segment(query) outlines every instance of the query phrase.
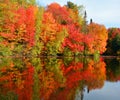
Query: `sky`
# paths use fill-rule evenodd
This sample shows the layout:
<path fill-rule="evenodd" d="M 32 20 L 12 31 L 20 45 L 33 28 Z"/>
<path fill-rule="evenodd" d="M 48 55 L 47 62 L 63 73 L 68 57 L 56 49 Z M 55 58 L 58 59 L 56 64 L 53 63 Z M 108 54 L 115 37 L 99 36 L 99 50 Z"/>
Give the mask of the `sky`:
<path fill-rule="evenodd" d="M 67 1 L 70 1 L 78 5 L 79 7 L 79 5 L 83 5 L 84 6 L 87 13 L 87 18 L 88 22 L 92 17 L 93 21 L 94 22 L 100 24 L 102 24 L 106 26 L 108 28 L 112 27 L 116 27 L 120 28 L 120 0 L 37 0 L 37 3 L 40 5 L 45 6 L 49 5 L 49 4 L 54 2 L 58 3 L 62 6 L 67 4 Z"/>

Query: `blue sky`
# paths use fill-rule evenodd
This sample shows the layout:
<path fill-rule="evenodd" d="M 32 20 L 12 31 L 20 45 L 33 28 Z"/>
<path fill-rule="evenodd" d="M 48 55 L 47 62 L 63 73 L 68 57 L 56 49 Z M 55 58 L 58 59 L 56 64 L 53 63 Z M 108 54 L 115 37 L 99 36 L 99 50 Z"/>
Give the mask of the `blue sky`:
<path fill-rule="evenodd" d="M 86 11 L 87 11 L 87 19 L 88 21 L 92 18 L 94 22 L 105 25 L 107 28 L 112 27 L 119 27 L 120 29 L 120 0 L 37 0 L 37 2 L 41 5 L 46 6 L 53 2 L 56 2 L 60 4 L 60 5 L 64 5 L 68 2 L 66 1 L 70 1 L 78 5 L 82 5 L 84 6 Z"/>

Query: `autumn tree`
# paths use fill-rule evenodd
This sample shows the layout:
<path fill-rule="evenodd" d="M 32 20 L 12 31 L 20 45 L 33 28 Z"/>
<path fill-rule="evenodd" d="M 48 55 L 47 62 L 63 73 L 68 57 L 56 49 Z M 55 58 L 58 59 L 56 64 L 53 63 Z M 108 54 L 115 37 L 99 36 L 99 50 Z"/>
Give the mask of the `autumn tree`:
<path fill-rule="evenodd" d="M 43 7 L 39 7 L 36 9 L 36 13 L 35 18 L 36 19 L 35 24 L 35 35 L 34 33 L 35 37 L 34 35 L 35 40 L 35 44 L 33 48 L 32 49 L 32 54 L 33 56 L 37 56 L 41 54 L 44 43 L 43 45 L 43 41 L 41 41 L 41 37 L 42 27 L 42 21 L 44 12 L 44 8 Z"/>
<path fill-rule="evenodd" d="M 90 43 L 92 45 L 91 49 L 90 47 L 89 49 L 91 53 L 95 53 L 95 51 L 99 51 L 101 55 L 103 53 L 104 53 L 106 49 L 107 41 L 108 37 L 107 30 L 104 25 L 100 25 L 95 23 L 90 23 L 88 26 L 88 34 L 90 34 L 93 38 L 95 40 Z"/>
<path fill-rule="evenodd" d="M 64 55 L 66 51 L 67 54 L 65 55 L 68 55 L 68 51 L 72 53 L 73 51 L 73 53 L 77 52 L 81 52 L 83 49 L 83 42 L 82 44 L 83 38 L 83 34 L 80 33 L 81 26 L 80 25 L 78 22 L 80 15 L 79 16 L 79 11 L 77 5 L 72 4 L 76 7 L 70 7 L 68 6 L 69 4 L 66 6 L 61 7 L 60 5 L 56 3 L 51 3 L 53 4 L 48 5 L 47 10 L 47 12 L 51 12 L 57 23 L 58 23 L 67 30 L 68 36 L 67 34 L 66 39 L 64 36 L 64 40 L 62 45 L 64 49 Z M 75 12 L 75 13 L 72 12 L 76 11 Z M 74 15 L 73 17 L 71 16 Z M 81 20 L 82 22 L 82 19 Z"/>
<path fill-rule="evenodd" d="M 68 13 L 69 11 L 70 18 L 72 18 L 73 22 L 77 24 L 78 25 L 82 25 L 84 20 L 83 17 L 84 8 L 83 5 L 79 5 L 78 7 L 78 5 L 73 3 L 69 1 L 68 1 L 66 6 L 67 8 Z"/>
<path fill-rule="evenodd" d="M 67 48 L 71 51 L 75 53 L 76 52 L 82 52 L 84 48 L 83 43 L 83 34 L 81 34 L 79 28 L 78 30 L 74 24 L 72 25 L 70 25 L 66 28 L 68 28 L 68 34 L 69 34 L 67 38 L 66 36 L 64 43 L 63 44 L 64 48 Z M 68 51 L 65 51 L 66 54 Z"/>
<path fill-rule="evenodd" d="M 1 8 L 2 17 L 0 18 L 2 18 L 1 23 L 1 28 L 0 26 L 1 31 L 0 32 L 0 36 L 3 40 L 2 39 L 3 43 L 2 43 L 3 45 L 4 41 L 7 46 L 8 44 L 11 51 L 15 51 L 16 53 L 20 51 L 21 52 L 26 52 L 25 48 L 26 49 L 29 51 L 32 46 L 33 48 L 34 42 L 35 28 L 35 24 L 36 6 L 33 6 L 30 4 L 25 7 L 26 6 L 20 3 L 15 0 L 11 1 L 13 0 L 5 0 L 4 2 L 0 3 L 2 7 Z"/>
<path fill-rule="evenodd" d="M 65 6 L 61 7 L 58 3 L 50 3 L 52 4 L 48 5 L 47 10 L 47 12 L 51 12 L 53 15 L 53 16 L 57 22 L 63 25 L 65 25 L 71 22 L 71 19 L 69 15 L 69 12 L 68 12 L 66 7 Z"/>
<path fill-rule="evenodd" d="M 17 4 L 9 2 L 9 0 L 4 0 L 6 1 L 1 1 L 0 4 L 0 49 L 1 55 L 6 56 L 12 55 L 10 54 L 12 53 L 11 50 L 13 50 L 13 43 L 10 43 L 11 40 L 15 39 L 15 34 L 14 36 L 12 32 L 13 32 L 15 27 L 14 25 L 16 20 L 15 15 L 16 17 L 15 10 L 17 8 Z"/>
<path fill-rule="evenodd" d="M 48 55 L 56 55 L 57 53 L 62 51 L 62 41 L 63 43 L 65 36 L 66 38 L 67 32 L 66 34 L 66 29 L 63 27 L 58 23 L 56 21 L 53 16 L 53 14 L 49 12 L 45 12 L 43 15 L 42 25 L 43 23 L 41 30 L 42 30 L 40 36 L 42 38 L 40 38 L 44 45 L 43 50 L 44 53 Z"/>

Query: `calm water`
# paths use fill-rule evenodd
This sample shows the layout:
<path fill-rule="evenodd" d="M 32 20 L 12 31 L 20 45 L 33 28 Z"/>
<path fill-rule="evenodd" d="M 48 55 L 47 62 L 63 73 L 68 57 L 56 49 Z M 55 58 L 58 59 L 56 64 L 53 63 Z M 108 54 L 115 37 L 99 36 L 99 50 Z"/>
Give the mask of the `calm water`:
<path fill-rule="evenodd" d="M 82 57 L 76 58 L 64 58 L 60 59 L 56 58 L 24 58 L 26 57 L 20 58 L 12 58 L 8 57 L 10 58 L 0 58 L 0 100 L 120 100 L 120 59 L 116 58 L 102 58 L 102 56 L 99 60 L 95 60 L 92 58 L 86 58 Z"/>

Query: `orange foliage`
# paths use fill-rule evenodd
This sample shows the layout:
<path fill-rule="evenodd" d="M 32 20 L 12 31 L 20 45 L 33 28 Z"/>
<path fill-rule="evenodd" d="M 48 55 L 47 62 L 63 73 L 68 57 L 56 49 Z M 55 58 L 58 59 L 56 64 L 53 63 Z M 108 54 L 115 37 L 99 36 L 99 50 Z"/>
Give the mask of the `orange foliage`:
<path fill-rule="evenodd" d="M 56 39 L 56 35 L 59 33 L 61 28 L 59 24 L 58 25 L 53 17 L 52 13 L 49 12 L 45 12 L 43 16 L 42 25 L 43 23 L 42 27 L 42 31 L 40 35 L 42 36 L 40 36 L 42 40 L 45 44 L 49 41 L 54 41 Z"/>
<path fill-rule="evenodd" d="M 42 83 L 41 86 L 40 92 L 41 96 L 39 97 L 46 99 L 44 100 L 49 100 L 50 95 L 54 92 L 55 92 L 55 91 L 58 87 L 58 83 L 54 78 L 55 75 L 53 74 L 55 73 L 49 72 L 44 71 L 40 73 L 39 76 L 40 82 Z"/>
<path fill-rule="evenodd" d="M 90 75 L 89 73 L 88 77 L 84 78 L 87 79 L 86 82 L 87 86 L 88 84 L 88 88 L 89 90 L 93 89 L 100 88 L 104 85 L 104 81 L 106 80 L 106 68 L 105 67 L 106 65 L 104 61 L 100 60 L 100 61 L 96 63 L 96 62 L 91 61 L 88 65 L 87 71 L 88 71 L 92 74 Z"/>
<path fill-rule="evenodd" d="M 101 53 L 105 52 L 106 48 L 107 43 L 106 45 L 108 37 L 107 30 L 103 25 L 101 25 L 94 23 L 92 23 L 88 25 L 88 30 L 90 35 L 92 35 L 92 36 L 94 40 L 95 41 L 92 41 L 91 45 L 92 43 L 92 47 L 91 52 L 94 52 L 96 50 L 100 51 L 100 53 Z"/>
<path fill-rule="evenodd" d="M 30 6 L 26 8 L 22 6 L 21 6 L 17 3 L 13 3 L 9 1 L 5 1 L 3 4 L 4 4 L 3 8 L 2 13 L 4 17 L 2 20 L 2 25 L 1 23 L 2 31 L 4 32 L 0 32 L 0 36 L 2 36 L 5 40 L 9 42 L 9 41 L 17 43 L 17 42 L 21 43 L 25 42 L 28 43 L 29 46 L 33 46 L 34 44 L 35 27 L 35 16 L 37 9 L 37 7 L 35 6 Z M 6 5 L 5 3 L 6 2 Z"/>
<path fill-rule="evenodd" d="M 1 92 L 4 94 L 5 94 L 9 91 L 13 91 L 14 92 L 18 95 L 18 99 L 21 100 L 25 99 L 28 100 L 32 100 L 32 94 L 33 90 L 32 92 L 33 81 L 34 67 L 30 65 L 25 71 L 21 72 L 16 68 L 15 68 L 13 63 L 10 64 L 12 65 L 3 68 L 3 69 L 0 70 L 1 71 L 0 82 L 1 84 L 0 88 L 1 87 L 5 89 Z"/>

